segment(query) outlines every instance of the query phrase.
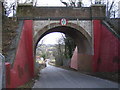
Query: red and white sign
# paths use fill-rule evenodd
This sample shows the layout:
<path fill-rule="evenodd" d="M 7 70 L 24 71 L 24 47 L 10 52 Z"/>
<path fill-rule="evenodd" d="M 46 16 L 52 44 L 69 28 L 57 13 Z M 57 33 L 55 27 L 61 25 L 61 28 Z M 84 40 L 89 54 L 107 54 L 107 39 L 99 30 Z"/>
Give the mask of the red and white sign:
<path fill-rule="evenodd" d="M 68 21 L 64 18 L 60 20 L 60 24 L 64 26 L 67 25 Z"/>

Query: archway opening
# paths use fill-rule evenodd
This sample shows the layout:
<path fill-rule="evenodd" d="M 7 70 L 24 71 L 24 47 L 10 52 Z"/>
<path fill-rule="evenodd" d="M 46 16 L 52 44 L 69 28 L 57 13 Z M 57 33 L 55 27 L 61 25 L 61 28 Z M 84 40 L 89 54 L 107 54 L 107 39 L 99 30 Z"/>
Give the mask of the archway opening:
<path fill-rule="evenodd" d="M 53 32 L 53 33 L 48 34 L 43 37 L 39 42 L 37 45 L 36 50 L 36 62 L 37 62 L 42 65 L 44 65 L 47 60 L 49 60 L 49 64 L 51 65 L 60 66 L 64 66 L 69 67 L 69 65 L 71 58 L 73 54 L 73 52 L 76 46 L 74 40 L 69 36 L 62 33 L 57 32 Z"/>
<path fill-rule="evenodd" d="M 75 67 L 77 67 L 78 70 L 89 71 L 93 70 L 92 69 L 92 40 L 90 36 L 86 33 L 87 32 L 80 27 L 81 28 L 79 28 L 75 26 L 77 28 L 75 28 L 68 26 L 54 26 L 53 24 L 53 28 L 51 25 L 51 28 L 48 28 L 48 26 L 45 27 L 41 30 L 39 30 L 34 38 L 35 43 L 33 44 L 35 44 L 35 48 L 34 49 L 36 53 L 36 48 L 38 44 L 39 41 L 46 35 L 50 33 L 56 32 L 60 32 L 65 34 L 66 35 L 70 36 L 73 40 L 74 41 L 77 48 L 76 52 L 74 52 L 78 55 L 76 56 L 77 57 L 73 57 L 73 61 L 74 59 L 75 58 L 77 59 L 76 62 L 70 63 L 70 65 L 75 63 L 76 63 L 75 66 L 73 65 L 73 69 Z"/>

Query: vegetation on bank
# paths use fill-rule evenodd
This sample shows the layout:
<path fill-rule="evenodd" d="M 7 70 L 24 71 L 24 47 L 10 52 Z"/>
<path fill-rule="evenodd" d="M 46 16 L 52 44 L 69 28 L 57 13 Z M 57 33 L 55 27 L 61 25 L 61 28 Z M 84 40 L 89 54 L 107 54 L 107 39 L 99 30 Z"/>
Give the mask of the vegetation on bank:
<path fill-rule="evenodd" d="M 10 53 L 11 49 L 10 46 L 11 48 L 11 44 L 13 40 L 16 36 L 17 35 L 17 31 L 16 31 L 18 27 L 18 20 L 17 22 L 15 18 L 12 18 L 4 16 L 3 18 L 2 27 L 3 28 L 2 33 L 2 53 L 5 57 L 6 58 L 8 54 L 9 51 Z"/>

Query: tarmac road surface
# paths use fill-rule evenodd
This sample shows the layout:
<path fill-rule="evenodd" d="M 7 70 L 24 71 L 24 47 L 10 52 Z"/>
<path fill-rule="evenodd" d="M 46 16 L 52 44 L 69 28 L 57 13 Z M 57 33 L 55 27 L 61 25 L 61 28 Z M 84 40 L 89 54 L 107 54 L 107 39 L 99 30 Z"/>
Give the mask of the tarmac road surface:
<path fill-rule="evenodd" d="M 67 70 L 52 66 L 47 64 L 47 67 L 41 70 L 40 73 L 40 77 L 38 81 L 37 80 L 33 87 L 34 88 L 117 88 L 119 87 L 118 83 L 116 83 L 106 80 L 102 79 L 87 75 L 83 74 L 79 72 Z"/>

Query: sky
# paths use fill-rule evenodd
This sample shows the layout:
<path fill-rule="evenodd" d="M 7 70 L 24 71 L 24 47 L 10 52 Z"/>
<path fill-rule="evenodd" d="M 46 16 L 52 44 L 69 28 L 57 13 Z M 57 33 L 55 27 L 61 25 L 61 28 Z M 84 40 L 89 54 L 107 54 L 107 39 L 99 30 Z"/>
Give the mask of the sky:
<path fill-rule="evenodd" d="M 38 0 L 38 5 L 43 6 L 49 6 L 47 5 L 52 6 L 57 6 L 55 5 L 60 6 L 64 6 L 60 1 L 60 0 Z M 83 0 L 83 3 L 86 5 L 90 5 L 89 1 L 91 0 Z M 61 0 L 63 1 L 69 2 L 69 0 Z"/>
<path fill-rule="evenodd" d="M 60 1 L 60 0 L 33 0 L 39 2 L 37 4 L 41 6 L 64 6 Z M 82 1 L 84 3 L 85 6 L 89 6 L 90 5 L 90 2 L 91 0 L 82 0 Z M 5 0 L 6 1 L 12 2 L 16 0 Z M 25 0 L 19 0 L 19 2 L 24 2 Z M 114 0 L 116 2 L 117 5 L 117 2 L 119 2 L 120 0 Z M 68 1 L 69 2 L 69 0 L 61 0 L 67 2 Z M 110 1 L 110 2 L 113 1 L 113 0 L 108 0 L 108 1 Z M 101 0 L 101 1 L 107 1 L 107 0 Z M 95 0 L 92 0 L 94 2 Z M 76 0 L 77 2 L 78 0 Z M 29 1 L 29 0 L 28 0 Z M 30 0 L 31 1 L 31 0 Z"/>
<path fill-rule="evenodd" d="M 34 1 L 37 1 L 37 4 L 41 6 L 65 6 L 60 2 L 60 0 L 34 0 Z M 82 0 L 83 3 L 89 5 L 89 3 L 88 3 L 90 0 Z M 61 0 L 66 2 L 69 2 L 69 0 Z M 24 2 L 25 0 L 19 0 L 20 2 Z M 11 2 L 15 0 L 9 0 Z M 77 2 L 78 0 L 76 0 Z M 32 1 L 30 0 L 30 1 Z M 28 0 L 29 1 L 29 0 Z"/>
<path fill-rule="evenodd" d="M 60 38 L 61 37 L 61 33 L 51 33 L 43 37 L 41 41 L 44 40 L 44 44 L 57 44 L 58 41 L 57 40 L 58 40 L 58 38 Z M 38 6 L 65 6 L 60 2 L 60 0 L 37 0 L 37 4 Z M 84 6 L 90 6 L 90 0 L 82 0 L 83 3 L 84 3 Z M 115 4 L 118 4 L 117 2 L 119 2 L 120 0 L 114 0 L 115 1 Z M 7 1 L 12 2 L 16 0 L 7 0 Z M 25 0 L 19 0 L 20 2 L 24 2 Z M 69 1 L 69 0 L 62 0 L 62 1 Z M 109 1 L 112 2 L 112 0 L 108 0 Z M 41 43 L 40 41 L 39 43 Z M 36 1 L 36 0 L 35 0 Z M 94 0 L 93 0 L 94 1 Z M 104 1 L 105 1 L 105 0 Z M 107 1 L 107 0 L 106 0 Z"/>
<path fill-rule="evenodd" d="M 42 44 L 40 43 L 45 44 L 57 44 L 58 43 L 58 39 L 63 35 L 63 33 L 55 32 L 48 34 L 42 38 L 38 44 Z M 42 41 L 43 41 L 43 42 L 42 43 Z"/>

